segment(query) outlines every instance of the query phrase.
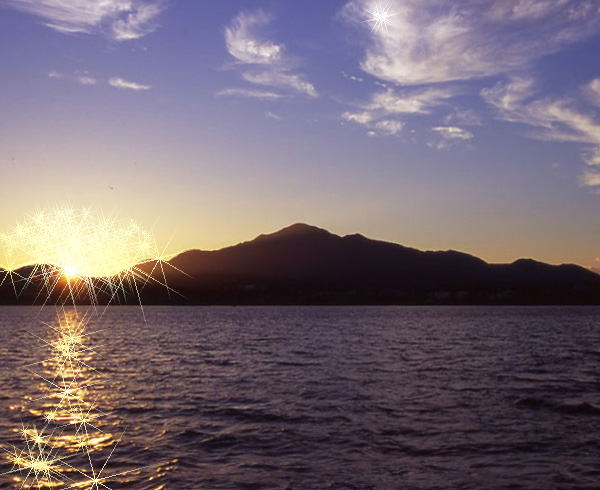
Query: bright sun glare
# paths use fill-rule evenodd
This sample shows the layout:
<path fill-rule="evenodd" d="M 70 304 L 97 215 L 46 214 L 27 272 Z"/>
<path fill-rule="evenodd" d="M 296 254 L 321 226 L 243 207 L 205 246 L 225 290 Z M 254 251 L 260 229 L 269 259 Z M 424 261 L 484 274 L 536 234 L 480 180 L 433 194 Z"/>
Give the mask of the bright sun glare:
<path fill-rule="evenodd" d="M 59 301 L 74 301 L 81 293 L 95 305 L 102 297 L 109 302 L 119 301 L 120 294 L 125 301 L 128 291 L 140 297 L 140 289 L 149 282 L 168 288 L 163 266 L 172 267 L 159 252 L 153 237 L 134 220 L 125 220 L 90 209 L 76 209 L 66 206 L 36 213 L 19 222 L 9 231 L 0 235 L 0 286 L 9 279 L 17 295 L 33 281 L 43 283 L 48 299 L 54 294 L 60 295 Z"/>
<path fill-rule="evenodd" d="M 16 225 L 11 232 L 0 235 L 0 248 L 6 253 L 6 257 L 0 257 L 0 265 L 10 270 L 14 270 L 27 265 L 41 264 L 60 268 L 66 278 L 81 277 L 109 277 L 128 270 L 145 261 L 158 257 L 156 247 L 149 233 L 132 220 L 122 220 L 87 209 L 77 210 L 67 207 L 60 207 L 49 211 L 39 212 Z"/>
<path fill-rule="evenodd" d="M 62 267 L 63 274 L 69 279 L 73 279 L 74 278 L 78 275 L 77 270 L 75 267 L 66 265 Z"/>

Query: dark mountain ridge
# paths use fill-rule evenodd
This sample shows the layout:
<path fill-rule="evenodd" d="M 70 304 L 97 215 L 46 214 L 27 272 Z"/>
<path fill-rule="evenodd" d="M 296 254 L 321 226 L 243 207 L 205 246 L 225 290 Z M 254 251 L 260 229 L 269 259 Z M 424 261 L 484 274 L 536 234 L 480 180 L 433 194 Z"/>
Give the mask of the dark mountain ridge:
<path fill-rule="evenodd" d="M 491 264 L 471 255 L 455 251 L 422 251 L 397 244 L 369 239 L 359 234 L 339 236 L 320 228 L 303 224 L 294 224 L 274 233 L 261 235 L 253 240 L 214 251 L 189 250 L 172 258 L 169 262 L 173 267 L 163 267 L 168 284 L 180 294 L 167 296 L 163 288 L 149 285 L 143 289 L 142 298 L 146 303 L 237 304 L 600 304 L 600 275 L 575 265 L 549 265 L 529 259 L 521 259 L 509 264 Z M 154 264 L 149 263 L 139 267 L 150 273 Z M 6 302 L 6 292 L 0 287 L 0 298 Z"/>

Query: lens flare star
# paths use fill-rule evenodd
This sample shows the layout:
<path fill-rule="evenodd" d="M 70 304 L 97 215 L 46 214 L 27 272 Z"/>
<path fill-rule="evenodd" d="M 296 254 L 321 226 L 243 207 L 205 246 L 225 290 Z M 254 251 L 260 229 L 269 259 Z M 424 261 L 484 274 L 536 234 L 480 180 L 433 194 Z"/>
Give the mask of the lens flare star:
<path fill-rule="evenodd" d="M 0 265 L 5 269 L 4 277 L 0 278 L 0 285 L 7 280 L 11 280 L 17 297 L 32 283 L 40 284 L 47 295 L 45 302 L 52 300 L 59 304 L 82 302 L 111 304 L 120 302 L 128 294 L 139 296 L 139 292 L 148 282 L 158 284 L 168 289 L 165 278 L 164 265 L 171 266 L 160 252 L 150 233 L 132 220 L 123 220 L 88 209 L 77 210 L 70 207 L 58 207 L 48 211 L 38 212 L 19 223 L 9 232 L 0 234 Z"/>
<path fill-rule="evenodd" d="M 31 400 L 31 404 L 41 404 L 41 408 L 30 407 L 29 414 L 38 417 L 42 425 L 40 429 L 34 425 L 24 426 L 17 432 L 24 444 L 23 450 L 13 446 L 9 449 L 5 449 L 5 462 L 12 466 L 0 476 L 12 476 L 17 488 L 71 488 L 110 489 L 111 481 L 131 475 L 140 476 L 148 466 L 113 473 L 109 472 L 109 462 L 123 438 L 123 432 L 116 441 L 114 436 L 104 428 L 107 413 L 99 409 L 99 400 L 90 400 L 95 386 L 107 387 L 102 375 L 89 364 L 98 353 L 86 345 L 95 332 L 88 332 L 87 328 L 91 319 L 89 315 L 82 315 L 76 310 L 66 309 L 59 313 L 56 323 L 47 325 L 51 338 L 36 337 L 49 351 L 49 358 L 25 368 L 41 381 L 39 390 L 45 395 Z M 108 455 L 97 461 L 103 451 L 109 451 Z"/>
<path fill-rule="evenodd" d="M 15 227 L 12 232 L 2 235 L 2 243 L 5 248 L 7 265 L 9 269 L 35 264 L 49 264 L 59 267 L 66 276 L 110 277 L 131 268 L 144 261 L 155 257 L 157 252 L 149 233 L 133 221 L 123 221 L 94 212 L 88 209 L 77 210 L 66 207 L 37 213 Z"/>
<path fill-rule="evenodd" d="M 367 14 L 371 16 L 364 21 L 370 24 L 372 31 L 383 31 L 387 32 L 388 28 L 391 23 L 391 18 L 399 14 L 393 11 L 389 5 L 390 4 L 383 5 L 378 3 L 371 9 L 367 10 Z"/>
<path fill-rule="evenodd" d="M 42 303 L 54 302 L 60 310 L 55 324 L 46 324 L 50 338 L 34 335 L 49 351 L 48 358 L 25 367 L 39 382 L 40 398 L 28 398 L 29 404 L 23 408 L 28 418 L 35 417 L 39 425 L 29 423 L 17 431 L 25 449 L 2 447 L 6 454 L 5 460 L 12 468 L 0 475 L 10 475 L 19 488 L 76 488 L 109 489 L 108 482 L 130 474 L 140 475 L 143 467 L 111 474 L 107 465 L 123 435 L 115 442 L 112 434 L 103 430 L 107 414 L 101 408 L 101 399 L 90 399 L 94 391 L 99 398 L 97 385 L 107 389 L 101 373 L 91 366 L 98 345 L 91 342 L 92 333 L 87 328 L 98 304 L 113 304 L 134 294 L 141 306 L 140 292 L 146 284 L 153 282 L 171 291 L 166 282 L 163 266 L 168 263 L 163 258 L 150 234 L 134 221 L 126 221 L 87 209 L 76 210 L 66 206 L 33 215 L 18 224 L 9 232 L 0 235 L 1 266 L 0 285 L 9 280 L 17 297 L 33 283 L 35 290 L 47 294 Z M 95 453 L 110 448 L 110 453 L 99 469 L 94 463 Z M 74 305 L 81 302 L 92 305 L 82 316 Z M 66 309 L 66 304 L 72 304 L 74 309 Z"/>

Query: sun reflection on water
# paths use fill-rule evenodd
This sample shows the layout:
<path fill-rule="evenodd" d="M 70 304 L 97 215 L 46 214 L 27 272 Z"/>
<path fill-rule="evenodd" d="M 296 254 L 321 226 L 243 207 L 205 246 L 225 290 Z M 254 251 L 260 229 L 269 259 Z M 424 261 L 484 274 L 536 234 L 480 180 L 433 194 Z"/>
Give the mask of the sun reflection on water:
<path fill-rule="evenodd" d="M 27 366 L 27 370 L 35 377 L 38 395 L 30 398 L 24 412 L 27 419 L 15 433 L 22 442 L 21 447 L 4 448 L 6 461 L 12 468 L 2 474 L 11 476 L 17 488 L 79 488 L 102 489 L 110 488 L 110 481 L 116 477 L 135 476 L 141 474 L 141 468 L 110 474 L 106 466 L 122 437 L 113 433 L 115 423 L 106 420 L 110 407 L 110 391 L 102 374 L 92 367 L 96 353 L 92 346 L 91 334 L 88 330 L 90 316 L 80 314 L 75 310 L 62 310 L 54 324 L 48 325 L 50 334 L 48 338 L 38 338 L 45 346 L 48 352 L 47 360 Z"/>

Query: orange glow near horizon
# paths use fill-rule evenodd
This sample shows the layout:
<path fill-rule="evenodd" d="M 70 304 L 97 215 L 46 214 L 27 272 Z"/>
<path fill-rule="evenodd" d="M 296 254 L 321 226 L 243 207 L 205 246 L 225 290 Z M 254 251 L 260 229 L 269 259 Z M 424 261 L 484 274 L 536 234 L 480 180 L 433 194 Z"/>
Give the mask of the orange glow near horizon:
<path fill-rule="evenodd" d="M 139 297 L 139 286 L 151 282 L 167 288 L 163 265 L 168 264 L 160 255 L 156 244 L 150 233 L 133 220 L 124 220 L 86 208 L 78 209 L 65 206 L 35 213 L 17 224 L 8 232 L 0 234 L 0 267 L 6 269 L 0 279 L 0 283 L 11 280 L 17 296 L 20 288 L 26 288 L 31 281 L 42 282 L 48 299 L 54 295 L 58 295 L 60 304 L 73 301 L 82 295 L 94 304 L 98 301 L 97 294 L 102 294 L 110 302 L 118 301 L 119 295 L 131 291 Z"/>
<path fill-rule="evenodd" d="M 16 224 L 11 231 L 0 235 L 0 241 L 5 254 L 1 262 L 4 267 L 12 271 L 27 265 L 48 265 L 58 267 L 68 279 L 77 276 L 94 277 L 110 277 L 132 268 L 145 261 L 158 258 L 157 248 L 150 234 L 133 220 L 125 221 L 96 212 L 89 209 L 76 210 L 69 207 L 60 207 L 44 212 L 39 212 Z"/>
<path fill-rule="evenodd" d="M 62 270 L 65 277 L 69 280 L 75 279 L 78 275 L 78 272 L 76 268 L 72 266 L 63 266 Z"/>

